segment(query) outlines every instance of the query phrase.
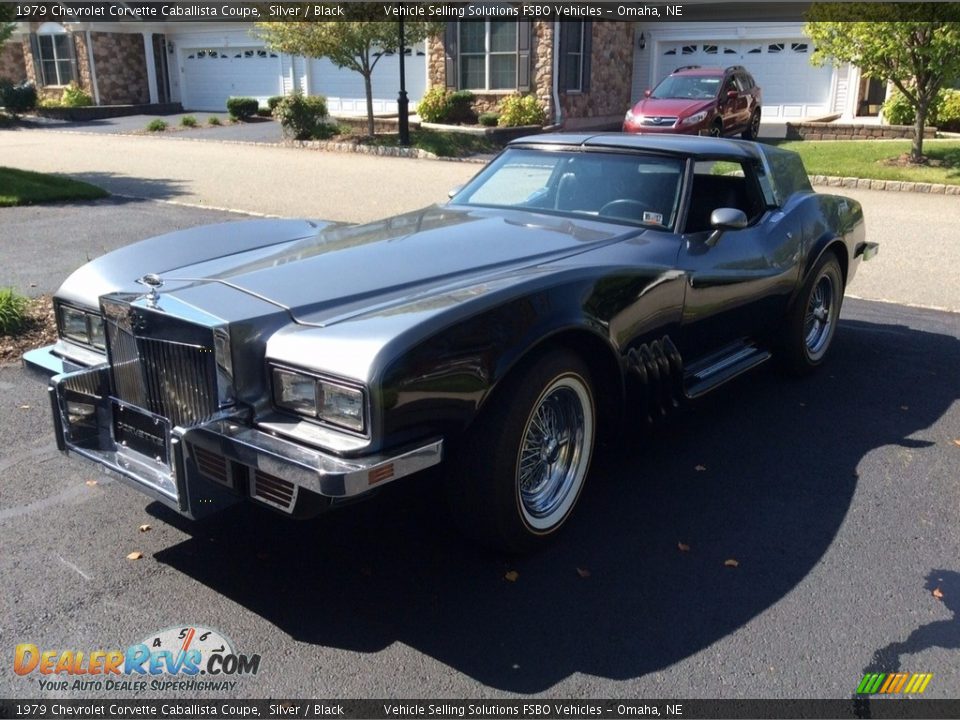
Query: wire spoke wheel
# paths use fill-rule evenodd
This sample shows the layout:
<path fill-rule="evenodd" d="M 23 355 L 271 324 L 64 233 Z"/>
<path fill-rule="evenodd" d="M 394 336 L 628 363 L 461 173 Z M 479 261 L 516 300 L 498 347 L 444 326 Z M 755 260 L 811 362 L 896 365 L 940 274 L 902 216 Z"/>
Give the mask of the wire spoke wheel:
<path fill-rule="evenodd" d="M 582 378 L 575 375 L 565 375 L 553 381 L 543 392 L 533 408 L 525 426 L 518 454 L 516 481 L 520 509 L 526 523 L 533 529 L 542 531 L 549 530 L 563 520 L 579 493 L 589 466 L 594 428 L 593 406 L 589 392 Z"/>

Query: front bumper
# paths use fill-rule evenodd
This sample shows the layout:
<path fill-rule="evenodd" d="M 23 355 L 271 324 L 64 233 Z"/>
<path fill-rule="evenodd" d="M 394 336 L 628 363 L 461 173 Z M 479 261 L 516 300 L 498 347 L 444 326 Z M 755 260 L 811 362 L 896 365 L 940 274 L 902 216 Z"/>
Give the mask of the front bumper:
<path fill-rule="evenodd" d="M 277 437 L 252 427 L 243 413 L 223 414 L 199 426 L 171 428 L 165 419 L 110 397 L 109 367 L 104 364 L 51 376 L 49 394 L 59 450 L 92 461 L 131 486 L 187 516 L 197 519 L 247 497 L 287 513 L 313 512 L 335 502 L 359 496 L 392 481 L 438 464 L 442 458 L 442 439 L 435 438 L 387 452 L 354 458 L 341 457 Z M 35 370 L 56 370 L 62 363 L 50 347 L 35 351 L 25 362 Z"/>

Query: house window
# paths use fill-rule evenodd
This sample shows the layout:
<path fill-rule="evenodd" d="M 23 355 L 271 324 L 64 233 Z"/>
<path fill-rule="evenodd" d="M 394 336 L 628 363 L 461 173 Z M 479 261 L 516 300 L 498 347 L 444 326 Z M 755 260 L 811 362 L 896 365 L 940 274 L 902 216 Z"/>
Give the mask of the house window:
<path fill-rule="evenodd" d="M 474 90 L 501 90 L 517 88 L 518 35 L 516 21 L 459 22 L 459 34 L 460 88 Z"/>
<path fill-rule="evenodd" d="M 561 52 L 561 65 L 563 69 L 562 87 L 567 91 L 582 91 L 584 87 L 583 79 L 584 75 L 584 52 L 585 22 L 571 22 L 563 29 Z"/>
<path fill-rule="evenodd" d="M 56 34 L 37 34 L 39 60 L 40 61 L 43 84 L 57 86 L 67 85 L 75 81 L 71 48 L 70 44 L 72 40 L 71 36 L 65 33 Z"/>

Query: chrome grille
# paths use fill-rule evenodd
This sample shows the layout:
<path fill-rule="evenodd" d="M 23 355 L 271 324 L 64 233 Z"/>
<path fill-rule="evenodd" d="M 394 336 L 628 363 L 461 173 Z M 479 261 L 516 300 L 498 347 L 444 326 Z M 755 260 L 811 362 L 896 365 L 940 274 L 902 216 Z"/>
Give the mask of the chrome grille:
<path fill-rule="evenodd" d="M 175 426 L 189 426 L 204 422 L 216 413 L 218 399 L 216 387 L 215 355 L 212 347 L 139 337 L 113 322 L 107 322 L 107 332 L 114 390 L 117 398 L 166 418 Z"/>
<path fill-rule="evenodd" d="M 643 125 L 660 126 L 674 126 L 678 118 L 675 116 L 671 117 L 667 116 L 644 116 L 642 122 Z"/>

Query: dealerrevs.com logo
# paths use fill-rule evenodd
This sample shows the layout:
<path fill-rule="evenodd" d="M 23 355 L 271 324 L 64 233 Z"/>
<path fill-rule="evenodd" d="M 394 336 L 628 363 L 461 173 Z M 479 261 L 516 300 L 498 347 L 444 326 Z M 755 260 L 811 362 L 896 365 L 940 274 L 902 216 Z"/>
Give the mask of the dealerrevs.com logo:
<path fill-rule="evenodd" d="M 170 627 L 124 649 L 102 650 L 41 649 L 37 644 L 23 643 L 16 645 L 14 656 L 14 670 L 17 675 L 36 678 L 42 691 L 141 691 L 146 689 L 164 691 L 233 691 L 237 685 L 239 677 L 258 674 L 261 658 L 259 654 L 240 654 L 234 651 L 232 643 L 219 631 L 198 626 Z"/>

